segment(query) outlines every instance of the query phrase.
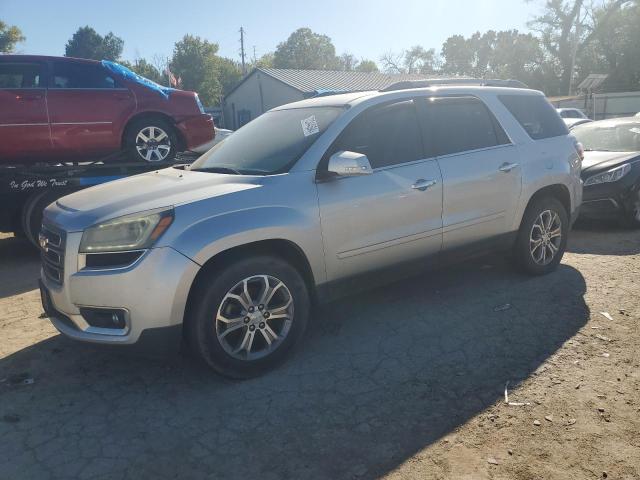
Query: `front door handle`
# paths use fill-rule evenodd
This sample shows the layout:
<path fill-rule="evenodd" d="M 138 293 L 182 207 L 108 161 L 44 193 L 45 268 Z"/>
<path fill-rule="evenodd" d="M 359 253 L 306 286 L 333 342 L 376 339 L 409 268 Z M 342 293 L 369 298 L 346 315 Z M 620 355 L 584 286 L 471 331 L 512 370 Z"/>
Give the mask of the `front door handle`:
<path fill-rule="evenodd" d="M 519 164 L 515 163 L 509 163 L 505 162 L 499 167 L 499 171 L 506 173 L 511 172 L 511 171 L 519 166 Z"/>
<path fill-rule="evenodd" d="M 411 188 L 415 190 L 424 191 L 433 186 L 437 184 L 437 180 L 432 180 L 418 179 L 412 186 Z"/>

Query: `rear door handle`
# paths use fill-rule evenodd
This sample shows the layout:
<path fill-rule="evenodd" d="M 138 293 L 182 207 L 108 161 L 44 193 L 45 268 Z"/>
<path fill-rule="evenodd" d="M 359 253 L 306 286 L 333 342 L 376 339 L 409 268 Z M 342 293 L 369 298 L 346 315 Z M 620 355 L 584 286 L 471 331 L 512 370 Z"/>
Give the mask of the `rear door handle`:
<path fill-rule="evenodd" d="M 511 171 L 519 166 L 519 164 L 515 163 L 509 163 L 505 162 L 499 167 L 499 171 L 506 173 L 511 172 Z"/>
<path fill-rule="evenodd" d="M 424 191 L 425 191 L 429 188 L 437 184 L 437 180 L 432 180 L 418 179 L 412 186 L 411 188 L 415 190 Z"/>

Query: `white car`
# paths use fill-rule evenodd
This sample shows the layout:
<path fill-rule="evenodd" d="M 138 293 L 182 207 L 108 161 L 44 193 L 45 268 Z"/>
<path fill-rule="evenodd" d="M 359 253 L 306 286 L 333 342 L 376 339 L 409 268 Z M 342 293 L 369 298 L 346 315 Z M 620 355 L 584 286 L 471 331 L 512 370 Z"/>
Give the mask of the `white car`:
<path fill-rule="evenodd" d="M 559 114 L 563 119 L 566 118 L 579 118 L 586 119 L 588 118 L 584 113 L 583 111 L 577 108 L 558 108 L 557 110 Z"/>
<path fill-rule="evenodd" d="M 233 132 L 232 130 L 222 129 L 215 127 L 215 137 L 210 141 L 196 148 L 192 149 L 193 152 L 201 154 L 205 153 L 232 134 Z"/>

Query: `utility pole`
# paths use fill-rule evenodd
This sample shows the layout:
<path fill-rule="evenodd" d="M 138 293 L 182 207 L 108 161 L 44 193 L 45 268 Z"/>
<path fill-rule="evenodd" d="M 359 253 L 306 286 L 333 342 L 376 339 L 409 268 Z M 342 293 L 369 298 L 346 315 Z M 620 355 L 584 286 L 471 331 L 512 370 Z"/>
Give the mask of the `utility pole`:
<path fill-rule="evenodd" d="M 256 50 L 256 46 L 254 44 L 253 49 L 253 59 L 254 67 L 257 62 Z"/>
<path fill-rule="evenodd" d="M 581 33 L 581 21 L 580 17 L 581 13 L 581 8 L 582 4 L 580 3 L 577 11 L 574 37 L 574 42 L 572 50 L 571 67 L 571 72 L 569 86 L 569 91 L 568 93 L 571 97 L 574 93 L 574 87 L 575 79 L 574 81 L 575 68 L 577 53 L 579 46 L 580 39 Z"/>
<path fill-rule="evenodd" d="M 244 36 L 244 30 L 242 26 L 240 29 L 241 56 L 242 64 L 242 71 L 243 75 L 246 75 L 246 66 L 245 57 Z"/>

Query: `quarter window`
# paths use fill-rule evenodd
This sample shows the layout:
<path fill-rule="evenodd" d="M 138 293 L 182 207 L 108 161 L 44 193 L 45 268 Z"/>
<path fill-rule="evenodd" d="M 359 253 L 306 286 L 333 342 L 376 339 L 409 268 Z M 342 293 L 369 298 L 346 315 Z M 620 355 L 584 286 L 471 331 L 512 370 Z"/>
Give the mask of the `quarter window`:
<path fill-rule="evenodd" d="M 423 149 L 415 106 L 412 100 L 408 100 L 371 108 L 356 118 L 349 124 L 332 150 L 334 152 L 343 150 L 361 153 L 367 156 L 373 168 L 380 168 L 418 160 L 424 158 Z"/>
<path fill-rule="evenodd" d="M 516 119 L 532 139 L 537 140 L 564 135 L 568 135 L 568 129 L 553 106 L 542 95 L 499 95 L 499 99 Z"/>
<path fill-rule="evenodd" d="M 428 132 L 435 143 L 435 153 L 439 156 L 491 147 L 509 143 L 508 139 L 495 119 L 481 101 L 475 98 L 463 97 L 459 98 L 436 98 L 427 100 L 427 109 L 431 122 L 427 123 L 432 131 Z"/>
<path fill-rule="evenodd" d="M 40 87 L 41 81 L 41 66 L 36 63 L 0 63 L 0 88 L 10 88 L 14 89 L 27 88 L 36 88 Z"/>
<path fill-rule="evenodd" d="M 102 66 L 98 65 L 87 64 L 68 62 L 55 62 L 53 68 L 53 74 L 50 87 L 56 89 L 111 89 L 116 87 L 116 83 L 114 79 Z"/>

